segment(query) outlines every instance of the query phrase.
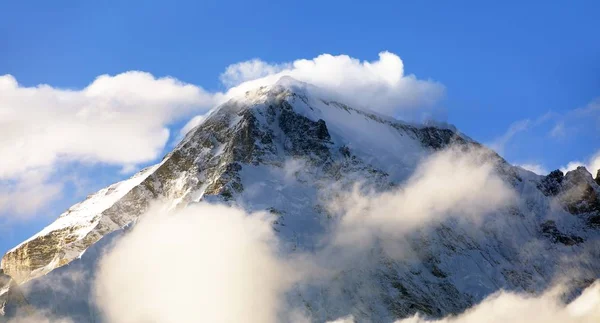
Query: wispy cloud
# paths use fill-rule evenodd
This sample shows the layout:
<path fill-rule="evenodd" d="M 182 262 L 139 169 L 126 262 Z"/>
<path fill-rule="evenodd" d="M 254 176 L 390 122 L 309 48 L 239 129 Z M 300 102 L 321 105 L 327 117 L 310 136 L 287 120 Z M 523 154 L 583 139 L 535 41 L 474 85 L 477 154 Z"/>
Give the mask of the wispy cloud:
<path fill-rule="evenodd" d="M 545 175 L 549 173 L 549 172 L 542 164 L 536 163 L 524 163 L 522 164 L 518 164 L 514 165 L 517 166 L 535 173 L 539 175 Z"/>
<path fill-rule="evenodd" d="M 341 213 L 340 224 L 334 235 L 336 245 L 351 245 L 354 250 L 362 246 L 368 249 L 377 238 L 389 241 L 427 225 L 435 225 L 451 217 L 456 217 L 476 222 L 483 216 L 513 202 L 517 196 L 494 171 L 495 165 L 489 151 L 475 149 L 467 152 L 458 148 L 450 148 L 428 158 L 422 162 L 408 181 L 397 190 L 385 193 L 365 194 L 357 190 L 337 201 L 332 205 L 334 213 Z M 393 250 L 388 250 L 391 256 L 399 252 Z M 391 246 L 402 245 L 396 241 Z M 452 189 L 448 190 L 448 183 L 452 184 Z"/>
<path fill-rule="evenodd" d="M 503 153 L 505 147 L 509 141 L 513 139 L 516 135 L 527 130 L 531 127 L 532 123 L 530 119 L 524 119 L 515 122 L 511 124 L 505 133 L 493 141 L 489 146 L 494 150 L 501 154 Z"/>

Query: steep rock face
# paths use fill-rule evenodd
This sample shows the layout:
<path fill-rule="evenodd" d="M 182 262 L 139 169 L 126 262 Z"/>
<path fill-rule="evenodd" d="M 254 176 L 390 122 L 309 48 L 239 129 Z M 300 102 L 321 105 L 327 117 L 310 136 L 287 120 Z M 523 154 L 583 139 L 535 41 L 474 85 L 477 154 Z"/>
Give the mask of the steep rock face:
<path fill-rule="evenodd" d="M 424 158 L 452 144 L 467 150 L 481 145 L 449 128 L 413 125 L 310 95 L 310 89 L 303 85 L 278 84 L 249 92 L 218 107 L 157 165 L 143 170 L 130 179 L 104 189 L 67 211 L 53 224 L 5 255 L 1 266 L 25 287 L 26 295 L 37 308 L 44 308 L 58 315 L 76 316 L 78 323 L 98 320 L 92 305 L 82 301 L 89 297 L 90 281 L 85 279 L 71 285 L 64 296 L 48 287 L 75 272 L 92 273 L 102 246 L 110 236 L 136 220 L 154 200 L 166 200 L 174 209 L 203 200 L 242 206 L 249 211 L 266 210 L 278 215 L 274 228 L 288 250 L 317 250 L 319 236 L 333 221 L 322 199 L 332 188 L 348 188 L 359 182 L 380 192 L 400 186 Z M 307 309 L 307 315 L 316 323 L 352 314 L 360 321 L 384 322 L 419 312 L 435 317 L 462 311 L 500 288 L 539 293 L 552 280 L 564 261 L 583 268 L 578 279 L 585 281 L 600 275 L 598 229 L 593 226 L 599 187 L 583 169 L 564 174 L 558 170 L 544 177 L 513 167 L 492 151 L 483 157 L 491 160 L 497 173 L 521 196 L 522 203 L 501 210 L 475 228 L 467 228 L 450 220 L 434 227 L 411 232 L 406 238 L 412 256 L 401 260 L 391 259 L 376 247 L 360 266 L 341 269 L 334 281 L 297 290 L 289 296 L 291 302 Z M 60 303 L 50 301 L 48 295 L 60 295 Z M 451 190 L 454 183 L 445 183 Z"/>
<path fill-rule="evenodd" d="M 600 205 L 599 186 L 594 180 L 591 174 L 583 167 L 578 167 L 577 169 L 567 173 L 564 179 L 563 185 L 563 191 L 562 198 L 567 207 L 568 211 L 573 214 L 577 214 L 596 213 L 600 212 Z"/>
<path fill-rule="evenodd" d="M 0 323 L 8 319 L 15 317 L 20 314 L 29 314 L 33 312 L 33 308 L 29 305 L 17 283 L 14 279 L 0 270 Z"/>
<path fill-rule="evenodd" d="M 541 180 L 537 187 L 547 196 L 556 196 L 561 205 L 570 213 L 584 219 L 590 227 L 596 228 L 600 228 L 600 187 L 598 184 L 598 178 L 594 179 L 585 167 L 580 167 L 569 172 L 565 175 L 559 170 L 555 170 Z"/>

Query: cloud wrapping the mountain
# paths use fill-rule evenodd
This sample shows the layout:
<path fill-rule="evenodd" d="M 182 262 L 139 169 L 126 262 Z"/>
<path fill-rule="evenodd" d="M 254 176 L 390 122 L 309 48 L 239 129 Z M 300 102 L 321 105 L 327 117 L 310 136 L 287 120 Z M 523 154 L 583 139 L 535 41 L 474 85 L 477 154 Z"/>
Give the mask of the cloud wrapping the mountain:
<path fill-rule="evenodd" d="M 278 242 L 272 229 L 270 216 L 262 213 L 248 214 L 241 210 L 222 206 L 203 204 L 193 206 L 168 214 L 164 208 L 157 207 L 146 214 L 131 232 L 118 241 L 114 249 L 101 260 L 96 285 L 96 299 L 107 320 L 114 323 L 159 322 L 163 323 L 208 322 L 248 322 L 275 323 L 282 300 L 281 296 L 293 281 L 293 272 L 277 255 Z"/>
<path fill-rule="evenodd" d="M 578 167 L 583 166 L 595 177 L 600 169 L 600 150 L 593 155 L 593 156 L 589 158 L 587 162 L 577 161 L 572 161 L 565 165 L 559 169 L 565 173 L 569 171 L 574 170 Z"/>
<path fill-rule="evenodd" d="M 234 87 L 247 81 L 254 80 L 278 73 L 284 70 L 287 70 L 293 68 L 292 64 L 288 63 L 276 64 L 278 63 L 271 64 L 258 59 L 254 59 L 245 61 L 229 65 L 226 69 L 220 76 L 220 80 L 225 86 Z"/>
<path fill-rule="evenodd" d="M 507 292 L 500 292 L 490 296 L 478 305 L 455 317 L 450 317 L 439 320 L 428 320 L 423 318 L 415 317 L 399 320 L 394 323 L 477 323 L 481 322 L 496 323 L 508 322 L 513 323 L 591 323 L 600 321 L 600 282 L 589 287 L 575 300 L 567 305 L 562 304 L 553 290 L 537 297 Z"/>
<path fill-rule="evenodd" d="M 437 320 L 416 316 L 395 321 L 394 323 L 479 323 L 483 322 L 492 323 L 594 323 L 600 321 L 600 282 L 596 282 L 585 290 L 578 298 L 566 305 L 559 300 L 558 287 L 539 296 L 534 296 L 503 291 L 491 295 L 480 303 L 461 314 Z M 346 317 L 327 323 L 355 323 L 354 317 Z"/>
<path fill-rule="evenodd" d="M 451 148 L 434 154 L 423 161 L 417 168 L 413 175 L 398 190 L 374 194 L 366 194 L 356 189 L 352 193 L 336 200 L 331 206 L 334 213 L 342 214 L 338 229 L 335 233 L 335 245 L 350 246 L 355 250 L 360 246 L 370 247 L 377 238 L 382 238 L 387 241 L 393 240 L 388 251 L 391 255 L 396 253 L 393 249 L 400 245 L 394 239 L 422 227 L 439 223 L 451 217 L 477 222 L 485 215 L 511 203 L 516 199 L 515 194 L 497 174 L 494 169 L 493 158 L 489 151 L 475 149 L 467 152 L 458 148 Z"/>
<path fill-rule="evenodd" d="M 523 163 L 525 164 L 520 164 L 514 165 L 535 173 L 539 175 L 545 175 L 549 173 L 549 172 L 543 165 L 536 163 Z"/>
<path fill-rule="evenodd" d="M 361 61 L 346 55 L 336 55 L 324 54 L 312 59 L 301 59 L 288 63 L 272 65 L 256 59 L 249 61 L 230 65 L 220 77 L 225 84 L 236 85 L 229 93 L 241 93 L 256 87 L 273 83 L 283 76 L 289 76 L 297 80 L 314 85 L 328 92 L 331 97 L 358 108 L 367 108 L 380 113 L 393 116 L 402 115 L 416 109 L 426 109 L 434 107 L 444 95 L 444 87 L 439 83 L 428 80 L 419 80 L 413 74 L 406 75 L 404 69 L 404 63 L 396 54 L 388 52 L 380 52 L 378 61 Z"/>

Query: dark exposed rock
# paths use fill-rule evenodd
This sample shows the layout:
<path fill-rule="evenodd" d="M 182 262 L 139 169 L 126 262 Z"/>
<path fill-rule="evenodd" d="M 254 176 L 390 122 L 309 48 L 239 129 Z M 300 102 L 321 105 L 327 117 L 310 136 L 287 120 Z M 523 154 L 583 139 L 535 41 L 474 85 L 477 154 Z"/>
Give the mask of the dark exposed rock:
<path fill-rule="evenodd" d="M 448 146 L 452 144 L 462 144 L 467 143 L 465 139 L 459 136 L 453 131 L 449 129 L 443 129 L 432 127 L 425 127 L 417 130 L 417 134 L 424 146 L 431 147 L 437 150 L 441 149 Z"/>
<path fill-rule="evenodd" d="M 577 215 L 591 213 L 600 213 L 600 189 L 593 179 L 590 173 L 583 167 L 578 167 L 577 169 L 569 172 L 565 175 L 563 183 L 563 192 L 561 195 L 561 199 L 565 205 L 566 209 L 571 213 Z"/>
<path fill-rule="evenodd" d="M 343 146 L 339 149 L 340 152 L 345 158 L 349 158 L 351 156 L 349 148 L 347 146 Z"/>
<path fill-rule="evenodd" d="M 554 243 L 559 243 L 570 246 L 585 242 L 583 238 L 573 235 L 568 235 L 563 233 L 559 231 L 556 225 L 555 221 L 549 220 L 541 224 L 542 235 L 548 238 Z"/>
<path fill-rule="evenodd" d="M 598 215 L 594 215 L 589 217 L 587 221 L 588 226 L 592 227 L 593 228 L 600 229 L 600 214 Z"/>
<path fill-rule="evenodd" d="M 542 179 L 542 180 L 538 187 L 544 195 L 549 196 L 554 196 L 558 195 L 561 190 L 561 187 L 564 176 L 563 172 L 557 169 L 553 171 Z"/>
<path fill-rule="evenodd" d="M 288 139 L 285 142 L 284 148 L 290 152 L 294 156 L 304 156 L 312 159 L 316 158 L 318 162 L 323 163 L 329 156 L 329 152 L 330 136 L 325 121 L 320 119 L 316 122 L 294 112 L 292 106 L 288 103 L 284 101 L 281 105 L 280 113 L 278 118 L 279 126 Z"/>

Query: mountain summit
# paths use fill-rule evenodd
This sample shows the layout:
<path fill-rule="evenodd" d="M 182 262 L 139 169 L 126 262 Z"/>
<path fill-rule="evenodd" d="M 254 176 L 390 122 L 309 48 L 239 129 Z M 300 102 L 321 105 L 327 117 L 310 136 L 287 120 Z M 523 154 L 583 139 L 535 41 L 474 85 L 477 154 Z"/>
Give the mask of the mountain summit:
<path fill-rule="evenodd" d="M 341 172 L 342 168 L 362 170 L 364 177 L 389 177 L 388 182 L 398 181 L 407 176 L 416 163 L 430 150 L 440 149 L 455 141 L 465 142 L 469 140 L 449 129 L 414 126 L 381 115 L 352 108 L 344 104 L 309 96 L 308 92 L 320 92 L 317 88 L 284 76 L 274 85 L 247 92 L 244 96 L 230 100 L 213 111 L 202 124 L 191 130 L 178 146 L 158 164 L 144 169 L 129 179 L 112 185 L 89 196 L 86 200 L 71 207 L 52 224 L 37 234 L 11 250 L 3 257 L 2 266 L 15 280 L 22 283 L 69 263 L 102 237 L 131 223 L 146 210 L 151 200 L 168 199 L 175 207 L 198 201 L 205 196 L 217 196 L 227 202 L 245 194 L 241 176 L 244 163 L 249 170 L 261 166 L 282 168 L 289 159 L 304 158 L 313 164 L 322 166 L 323 172 Z"/>
<path fill-rule="evenodd" d="M 401 121 L 330 99 L 316 87 L 283 77 L 278 83 L 247 92 L 217 107 L 156 165 L 146 168 L 128 179 L 105 188 L 70 208 L 53 223 L 3 256 L 3 270 L 25 288 L 27 298 L 34 305 L 56 314 L 75 317 L 77 322 L 95 322 L 96 311 L 88 301 L 91 281 L 83 279 L 67 291 L 49 288 L 47 282 L 59 280 L 70 272 L 93 272 L 98 258 L 112 236 L 119 235 L 147 211 L 153 201 L 162 200 L 175 210 L 200 201 L 240 206 L 249 211 L 267 211 L 276 215 L 274 229 L 289 250 L 314 250 L 319 248 L 319 239 L 334 219 L 323 199 L 324 190 L 332 185 L 348 191 L 358 182 L 376 192 L 386 192 L 401 187 L 427 157 L 451 147 L 458 147 L 464 152 L 477 148 L 486 151 L 485 159 L 492 163 L 494 173 L 517 194 L 520 202 L 500 210 L 494 216 L 507 220 L 510 226 L 498 225 L 493 218 L 474 231 L 465 230 L 451 220 L 437 224 L 432 229 L 412 232 L 406 238 L 414 252 L 413 261 L 398 261 L 374 251 L 369 269 L 354 271 L 352 267 L 341 271 L 335 280 L 320 288 L 318 293 L 302 292 L 290 299 L 307 307 L 312 321 L 321 322 L 350 314 L 360 321 L 380 322 L 419 313 L 437 317 L 462 311 L 497 290 L 504 289 L 536 293 L 549 286 L 563 259 L 573 259 L 573 266 L 582 266 L 575 281 L 582 286 L 600 276 L 600 263 L 597 246 L 600 230 L 600 186 L 584 168 L 565 174 L 557 170 L 543 177 L 512 165 L 452 127 L 441 124 L 418 125 Z M 457 183 L 441 182 L 450 192 Z M 342 289 L 342 294 L 331 292 Z"/>

